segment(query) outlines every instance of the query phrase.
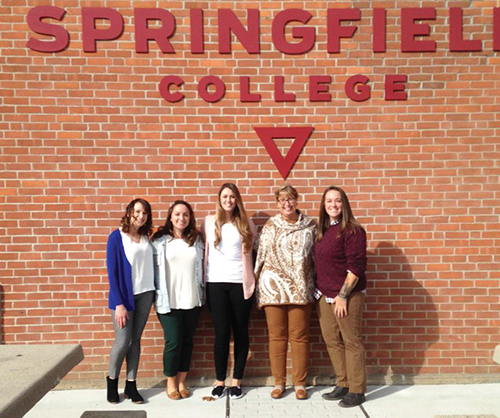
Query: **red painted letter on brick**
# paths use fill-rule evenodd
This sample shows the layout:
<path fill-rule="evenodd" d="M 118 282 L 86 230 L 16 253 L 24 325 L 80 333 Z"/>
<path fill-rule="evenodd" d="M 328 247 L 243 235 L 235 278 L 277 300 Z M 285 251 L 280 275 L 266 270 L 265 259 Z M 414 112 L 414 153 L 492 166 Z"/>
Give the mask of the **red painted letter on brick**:
<path fill-rule="evenodd" d="M 52 18 L 60 21 L 66 12 L 65 10 L 58 7 L 50 6 L 40 6 L 30 10 L 27 17 L 27 22 L 30 29 L 34 32 L 43 35 L 53 36 L 55 41 L 47 42 L 34 38 L 30 38 L 25 46 L 37 52 L 57 52 L 61 51 L 67 47 L 69 43 L 69 33 L 62 27 L 41 21 L 46 18 Z"/>
<path fill-rule="evenodd" d="M 160 93 L 163 98 L 169 102 L 174 103 L 181 101 L 184 97 L 184 95 L 178 91 L 174 93 L 170 93 L 170 86 L 173 85 L 180 87 L 184 82 L 180 77 L 176 76 L 165 76 L 161 81 L 159 87 Z"/>
<path fill-rule="evenodd" d="M 327 51 L 330 53 L 336 53 L 340 52 L 340 38 L 352 38 L 357 29 L 357 26 L 341 26 L 341 21 L 356 21 L 360 20 L 361 14 L 359 9 L 349 8 L 351 9 L 328 9 L 327 14 Z"/>
<path fill-rule="evenodd" d="M 215 76 L 204 76 L 200 81 L 198 85 L 198 92 L 201 98 L 207 102 L 212 103 L 216 102 L 222 99 L 225 93 L 225 85 L 221 79 Z M 208 92 L 208 85 L 215 85 L 215 91 L 212 93 Z"/>
<path fill-rule="evenodd" d="M 190 9 L 190 24 L 191 46 L 191 52 L 194 54 L 200 54 L 204 53 L 204 42 L 203 19 L 203 9 Z"/>
<path fill-rule="evenodd" d="M 261 98 L 261 95 L 257 93 L 250 93 L 250 77 L 246 76 L 241 76 L 240 79 L 240 98 L 241 102 L 260 102 Z"/>
<path fill-rule="evenodd" d="M 386 8 L 375 8 L 373 11 L 373 52 L 386 52 Z"/>
<path fill-rule="evenodd" d="M 247 9 L 247 23 L 248 29 L 245 29 L 243 25 L 238 19 L 233 11 L 228 9 L 219 9 L 218 14 L 219 53 L 226 54 L 231 53 L 231 33 L 233 33 L 243 46 L 248 53 L 252 54 L 256 54 L 260 53 L 260 45 L 259 10 L 255 9 Z"/>
<path fill-rule="evenodd" d="M 371 89 L 367 84 L 369 81 L 368 77 L 361 75 L 355 75 L 348 79 L 345 85 L 345 92 L 348 97 L 352 100 L 358 102 L 365 101 L 369 99 L 371 94 Z"/>
<path fill-rule="evenodd" d="M 123 30 L 123 19 L 120 13 L 113 9 L 109 8 L 82 8 L 82 28 L 83 50 L 85 52 L 96 52 L 96 41 L 101 40 L 112 40 L 118 38 L 121 34 Z M 108 20 L 110 24 L 108 28 L 104 29 L 96 29 L 95 22 L 99 19 L 103 19 Z"/>
<path fill-rule="evenodd" d="M 275 101 L 278 102 L 295 102 L 297 96 L 293 93 L 285 93 L 284 90 L 284 77 L 282 76 L 275 76 L 274 79 L 274 93 Z"/>
<path fill-rule="evenodd" d="M 272 25 L 272 37 L 273 43 L 278 50 L 286 54 L 303 54 L 311 50 L 314 45 L 315 39 L 315 29 L 311 27 L 292 27 L 292 37 L 295 39 L 301 39 L 302 41 L 298 43 L 289 43 L 285 37 L 285 29 L 287 24 L 291 22 L 300 22 L 305 24 L 310 20 L 312 16 L 309 12 L 299 9 L 287 9 L 278 13 L 274 19 Z"/>
<path fill-rule="evenodd" d="M 167 10 L 154 8 L 136 8 L 134 11 L 134 19 L 136 43 L 136 52 L 141 53 L 145 53 L 149 52 L 149 47 L 148 40 L 155 40 L 163 53 L 174 53 L 175 51 L 168 38 L 172 36 L 175 30 L 176 25 L 174 16 L 169 12 Z M 162 24 L 160 28 L 148 28 L 148 20 L 159 20 Z"/>
<path fill-rule="evenodd" d="M 405 86 L 404 84 L 407 80 L 407 75 L 387 75 L 385 79 L 385 100 L 407 100 L 407 94 L 405 91 Z"/>
<path fill-rule="evenodd" d="M 479 40 L 463 40 L 463 12 L 462 8 L 454 7 L 450 9 L 450 50 L 454 52 L 464 52 L 482 51 L 482 42 Z"/>
<path fill-rule="evenodd" d="M 414 40 L 415 36 L 428 36 L 430 33 L 430 28 L 428 24 L 416 24 L 415 20 L 435 20 L 436 16 L 436 8 L 404 8 L 401 12 L 401 48 L 402 52 L 436 52 L 436 44 L 434 40 L 420 41 Z"/>
<path fill-rule="evenodd" d="M 326 75 L 322 76 L 310 76 L 310 102 L 327 102 L 331 101 L 331 95 L 328 91 L 330 87 L 327 85 L 331 83 L 331 76 Z"/>

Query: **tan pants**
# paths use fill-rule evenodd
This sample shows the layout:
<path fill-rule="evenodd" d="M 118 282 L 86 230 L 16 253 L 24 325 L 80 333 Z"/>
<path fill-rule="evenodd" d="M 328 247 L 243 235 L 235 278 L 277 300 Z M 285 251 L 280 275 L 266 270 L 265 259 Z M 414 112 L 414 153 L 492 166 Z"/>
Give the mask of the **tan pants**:
<path fill-rule="evenodd" d="M 348 314 L 343 318 L 338 318 L 334 313 L 333 306 L 335 305 L 326 303 L 324 295 L 321 298 L 318 305 L 318 313 L 322 334 L 326 344 L 328 352 L 337 376 L 336 385 L 340 387 L 347 387 L 351 393 L 366 393 L 365 349 L 362 340 L 361 330 L 362 326 L 362 317 L 365 295 L 360 292 L 355 292 L 348 298 L 347 309 Z"/>
<path fill-rule="evenodd" d="M 293 380 L 294 386 L 304 386 L 306 382 L 308 364 L 309 342 L 309 327 L 312 305 L 273 305 L 264 307 L 269 331 L 269 344 L 270 360 L 272 372 L 276 385 L 284 386 L 286 383 L 286 367 L 288 343 L 290 339 L 292 359 Z"/>

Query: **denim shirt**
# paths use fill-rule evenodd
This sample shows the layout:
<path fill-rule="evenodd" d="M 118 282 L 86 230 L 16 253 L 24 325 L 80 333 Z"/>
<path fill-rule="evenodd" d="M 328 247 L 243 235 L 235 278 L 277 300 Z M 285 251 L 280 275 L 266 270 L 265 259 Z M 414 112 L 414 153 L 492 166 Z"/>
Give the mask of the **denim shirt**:
<path fill-rule="evenodd" d="M 154 302 L 156 313 L 165 314 L 171 312 L 169 297 L 167 289 L 166 272 L 166 257 L 167 235 L 164 235 L 152 242 L 154 259 L 154 275 L 156 292 L 155 303 Z M 198 295 L 200 302 L 200 306 L 205 303 L 204 294 L 203 269 L 204 249 L 204 244 L 201 237 L 198 237 L 194 244 L 196 252 L 195 276 L 197 285 Z"/>

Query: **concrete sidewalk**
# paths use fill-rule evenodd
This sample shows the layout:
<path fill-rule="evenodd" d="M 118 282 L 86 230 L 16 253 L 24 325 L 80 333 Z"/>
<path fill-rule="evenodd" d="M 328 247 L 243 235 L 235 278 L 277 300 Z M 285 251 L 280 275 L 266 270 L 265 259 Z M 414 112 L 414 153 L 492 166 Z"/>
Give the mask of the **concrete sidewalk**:
<path fill-rule="evenodd" d="M 134 411 L 145 410 L 148 418 L 223 418 L 227 417 L 254 418 L 400 418 L 500 418 L 500 383 L 487 384 L 390 386 L 369 386 L 367 396 L 367 400 L 362 406 L 349 409 L 340 408 L 336 402 L 326 402 L 320 396 L 332 388 L 321 386 L 308 388 L 310 399 L 303 401 L 296 400 L 292 388 L 288 389 L 286 394 L 281 400 L 274 400 L 270 398 L 271 387 L 244 387 L 244 398 L 228 401 L 227 397 L 211 402 L 203 401 L 202 397 L 210 395 L 211 388 L 192 388 L 192 396 L 188 399 L 173 401 L 167 398 L 163 389 L 141 389 L 141 394 L 146 398 L 146 404 L 134 405 L 128 400 L 122 400 L 118 405 L 111 405 L 105 401 L 105 389 L 51 391 L 25 416 L 29 418 L 79 418 L 86 411 Z"/>

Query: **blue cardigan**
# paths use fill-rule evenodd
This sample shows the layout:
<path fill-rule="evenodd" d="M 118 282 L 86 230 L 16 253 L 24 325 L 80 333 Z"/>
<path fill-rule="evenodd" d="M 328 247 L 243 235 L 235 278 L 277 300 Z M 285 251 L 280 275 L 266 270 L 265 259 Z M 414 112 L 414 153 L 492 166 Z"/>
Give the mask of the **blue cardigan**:
<path fill-rule="evenodd" d="M 117 305 L 123 304 L 128 311 L 134 311 L 135 307 L 132 278 L 132 267 L 126 257 L 122 240 L 121 234 L 119 230 L 115 230 L 109 235 L 107 245 L 107 255 L 106 259 L 107 263 L 108 278 L 110 284 L 109 301 L 108 305 L 110 309 L 115 310 Z"/>

